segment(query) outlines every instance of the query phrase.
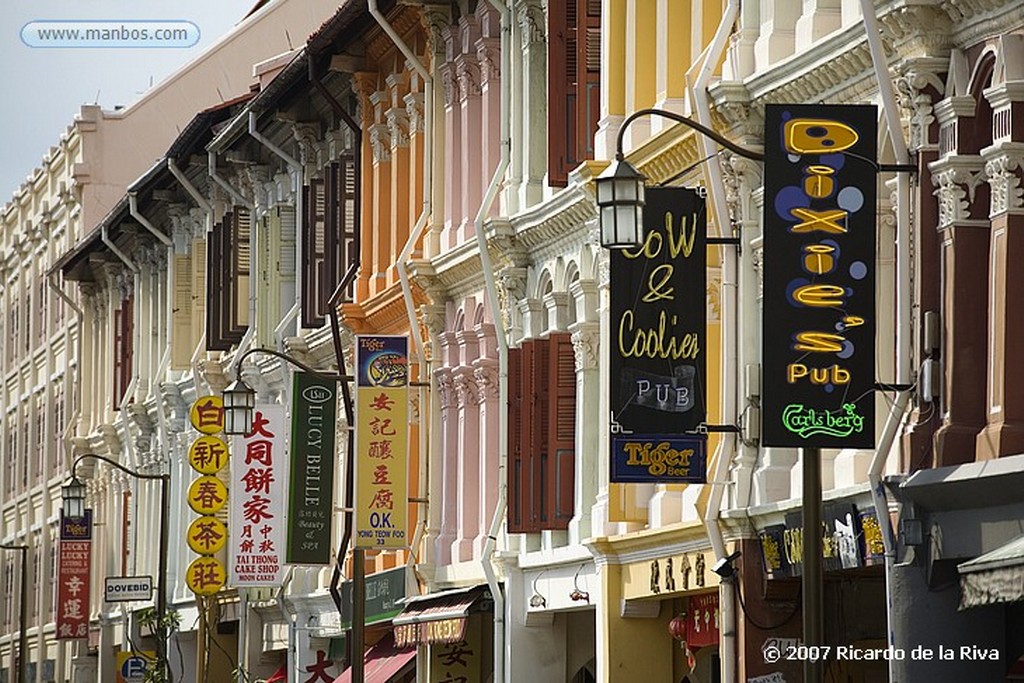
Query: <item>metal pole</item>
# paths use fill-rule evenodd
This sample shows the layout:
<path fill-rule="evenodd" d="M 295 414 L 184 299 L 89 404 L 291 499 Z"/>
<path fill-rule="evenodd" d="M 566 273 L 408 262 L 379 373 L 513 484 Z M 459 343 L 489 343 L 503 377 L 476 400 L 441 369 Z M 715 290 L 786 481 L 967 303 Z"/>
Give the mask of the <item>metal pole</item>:
<path fill-rule="evenodd" d="M 352 626 L 353 639 L 352 648 L 352 683 L 364 683 L 365 620 L 365 550 L 356 546 L 353 551 L 353 555 Z"/>
<path fill-rule="evenodd" d="M 157 616 L 158 620 L 157 637 L 159 641 L 159 661 L 157 665 L 162 681 L 169 681 L 169 675 L 167 625 L 167 584 L 169 544 L 168 534 L 169 498 L 170 474 L 161 476 L 160 496 L 160 514 L 158 576 L 159 590 L 157 596 Z"/>
<path fill-rule="evenodd" d="M 801 453 L 803 464 L 803 563 L 802 582 L 803 604 L 803 642 L 809 649 L 824 645 L 823 615 L 822 516 L 822 498 L 820 450 L 816 448 L 802 448 Z M 803 671 L 805 683 L 823 683 L 824 662 L 818 655 L 821 650 L 808 650 L 813 654 L 804 660 Z"/>
<path fill-rule="evenodd" d="M 28 562 L 27 557 L 28 545 L 8 545 L 0 544 L 0 549 L 13 550 L 19 551 L 21 555 L 20 564 L 20 598 L 19 621 L 19 648 L 17 674 L 17 683 L 28 683 L 27 670 L 28 648 L 28 638 L 27 631 L 28 617 L 27 613 L 28 605 L 28 585 L 27 580 Z"/>

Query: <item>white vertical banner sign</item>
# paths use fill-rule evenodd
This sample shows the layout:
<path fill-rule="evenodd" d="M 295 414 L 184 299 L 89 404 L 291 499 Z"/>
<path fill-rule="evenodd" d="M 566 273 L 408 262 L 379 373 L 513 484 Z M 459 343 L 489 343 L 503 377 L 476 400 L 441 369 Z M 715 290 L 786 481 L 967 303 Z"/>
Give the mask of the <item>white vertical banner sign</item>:
<path fill-rule="evenodd" d="M 286 507 L 287 500 L 288 442 L 289 426 L 284 405 L 256 405 L 252 433 L 232 439 L 230 524 L 228 561 L 229 565 L 229 585 L 236 588 L 280 586 L 283 578 L 284 555 L 287 532 Z"/>

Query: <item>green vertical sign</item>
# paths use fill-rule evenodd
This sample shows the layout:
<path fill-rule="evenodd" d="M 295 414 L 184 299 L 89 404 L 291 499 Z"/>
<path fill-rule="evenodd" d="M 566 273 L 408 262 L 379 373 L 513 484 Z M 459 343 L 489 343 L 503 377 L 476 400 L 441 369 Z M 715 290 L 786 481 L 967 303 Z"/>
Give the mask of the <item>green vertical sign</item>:
<path fill-rule="evenodd" d="M 335 447 L 335 423 L 337 392 L 337 382 L 304 373 L 295 373 L 292 406 L 291 461 L 289 482 L 289 517 L 286 562 L 290 564 L 331 564 L 330 553 Z"/>

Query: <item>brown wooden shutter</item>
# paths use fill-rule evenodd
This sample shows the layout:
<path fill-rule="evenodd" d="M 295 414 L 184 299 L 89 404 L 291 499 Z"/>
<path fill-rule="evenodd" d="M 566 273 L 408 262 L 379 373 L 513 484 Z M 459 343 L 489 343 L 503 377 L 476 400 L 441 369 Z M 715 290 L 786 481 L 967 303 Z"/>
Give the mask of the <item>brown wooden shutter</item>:
<path fill-rule="evenodd" d="M 251 218 L 248 211 L 236 206 L 233 211 L 226 213 L 221 222 L 215 225 L 209 235 L 209 244 L 207 256 L 207 316 L 207 350 L 227 350 L 242 340 L 249 323 L 249 281 L 251 266 L 250 242 Z"/>
<path fill-rule="evenodd" d="M 334 248 L 338 258 L 334 283 L 331 288 L 331 293 L 352 266 L 357 262 L 358 256 L 356 252 L 358 245 L 356 232 L 358 228 L 358 183 L 356 159 L 354 154 L 348 153 L 341 156 L 337 165 L 336 186 L 336 197 L 338 201 L 338 207 L 335 225 L 337 237 Z M 343 294 L 341 301 L 347 302 L 354 301 L 355 280 L 354 278 Z"/>
<path fill-rule="evenodd" d="M 231 272 L 230 289 L 230 303 L 231 317 L 229 325 L 229 337 L 232 343 L 240 343 L 249 325 L 249 299 L 250 295 L 249 280 L 251 272 L 251 214 L 246 208 L 236 207 L 232 213 L 230 261 Z"/>
<path fill-rule="evenodd" d="M 547 437 L 547 448 L 548 458 L 545 476 L 547 482 L 545 508 L 550 511 L 547 529 L 566 529 L 574 513 L 574 494 L 576 391 L 575 360 L 571 337 L 568 333 L 557 333 L 550 336 L 549 383 L 549 419 Z"/>
<path fill-rule="evenodd" d="M 314 178 L 303 189 L 304 211 L 302 227 L 303 248 L 301 281 L 302 327 L 315 328 L 323 326 L 326 300 L 323 293 L 327 276 L 326 272 L 328 256 L 327 213 L 329 201 L 327 195 L 331 183 L 321 178 Z"/>
<path fill-rule="evenodd" d="M 523 372 L 522 349 L 514 348 L 508 350 L 508 435 L 507 496 L 508 500 L 507 521 L 507 533 L 523 533 L 527 532 L 524 517 L 523 486 L 524 463 L 523 442 Z"/>
<path fill-rule="evenodd" d="M 192 322 L 192 302 L 193 298 L 192 277 L 192 259 L 187 255 L 175 255 L 173 259 L 173 282 L 170 341 L 171 351 L 170 366 L 172 370 L 183 370 L 188 368 L 194 348 L 194 342 Z"/>
<path fill-rule="evenodd" d="M 548 449 L 548 435 L 550 427 L 550 384 L 549 380 L 550 344 L 546 338 L 530 342 L 533 351 L 529 358 L 530 392 L 525 394 L 530 404 L 529 438 L 530 464 L 530 498 L 529 503 L 534 519 L 535 532 L 548 527 L 553 519 L 553 512 L 547 504 L 549 497 L 547 491 L 551 485 L 547 473 L 550 453 Z"/>
<path fill-rule="evenodd" d="M 113 410 L 119 410 L 131 380 L 133 357 L 133 326 L 134 292 L 122 300 L 120 307 L 114 314 L 114 377 Z"/>
<path fill-rule="evenodd" d="M 600 115 L 600 62 L 601 0 L 548 0 L 548 179 L 551 186 L 566 186 L 568 179 L 568 173 L 586 159 L 593 159 L 593 141 Z"/>

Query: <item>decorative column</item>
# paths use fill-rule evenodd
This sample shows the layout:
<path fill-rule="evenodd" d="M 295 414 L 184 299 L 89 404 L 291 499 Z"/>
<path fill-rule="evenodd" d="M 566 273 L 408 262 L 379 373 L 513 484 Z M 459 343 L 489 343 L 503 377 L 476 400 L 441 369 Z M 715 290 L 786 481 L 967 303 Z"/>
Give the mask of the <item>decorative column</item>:
<path fill-rule="evenodd" d="M 471 560 L 473 544 L 478 531 L 480 458 L 479 400 L 473 365 L 478 356 L 477 338 L 475 332 L 468 330 L 459 330 L 455 335 L 460 357 L 460 364 L 452 372 L 457 397 L 458 413 L 458 433 L 455 452 L 447 450 L 447 459 L 457 464 L 456 499 L 446 499 L 446 506 L 457 509 L 457 534 L 450 553 L 453 562 Z"/>
<path fill-rule="evenodd" d="M 990 216 L 991 221 L 989 291 L 988 363 L 987 424 L 977 439 L 977 458 L 985 459 L 1024 452 L 1024 384 L 1019 361 L 1024 351 L 1024 317 L 1019 314 L 1019 302 L 1024 299 L 1024 273 L 1019 266 L 1024 260 L 1024 191 L 1021 185 L 1021 172 L 1024 165 L 1024 134 L 1021 129 L 1024 101 L 1024 80 L 1003 83 L 985 93 L 993 108 L 995 143 L 981 151 L 985 161 L 985 171 L 991 191 Z"/>
<path fill-rule="evenodd" d="M 694 46 L 691 26 L 699 25 L 694 15 L 702 10 L 701 3 L 680 2 L 676 0 L 656 0 L 656 67 L 655 80 L 656 98 L 655 107 L 681 114 L 685 114 L 686 93 L 685 70 L 679 65 L 692 63 L 701 50 L 701 46 Z M 651 131 L 655 133 L 674 124 L 664 117 L 653 117 L 650 123 Z"/>
<path fill-rule="evenodd" d="M 376 163 L 371 135 L 363 134 L 362 139 L 362 148 L 360 152 L 362 182 L 360 190 L 361 215 L 359 219 L 361 225 L 373 224 L 375 171 Z M 352 74 L 352 88 L 359 100 L 359 119 L 363 131 L 368 131 L 374 123 L 374 109 L 369 96 L 376 90 L 377 74 L 373 72 L 360 72 Z M 371 277 L 374 272 L 374 239 L 362 239 L 360 260 L 364 267 L 360 267 L 356 282 L 355 301 L 363 301 L 369 298 L 371 294 L 370 285 Z M 304 219 L 300 216 L 296 216 L 297 222 Z"/>
<path fill-rule="evenodd" d="M 546 122 L 547 118 L 547 100 L 545 91 L 536 85 L 546 82 L 547 64 L 546 24 L 542 2 L 538 0 L 522 0 L 517 6 L 517 23 L 520 40 L 520 68 L 512 91 L 518 94 L 512 98 L 514 143 L 512 154 L 513 164 L 511 194 L 514 199 L 509 205 L 509 215 L 530 207 L 542 201 L 547 160 Z"/>
<path fill-rule="evenodd" d="M 576 281 L 569 288 L 576 301 L 588 301 L 589 317 L 570 326 L 574 351 L 577 387 L 576 400 L 576 454 L 574 503 L 575 515 L 569 524 L 569 545 L 575 545 L 592 535 L 592 508 L 596 502 L 599 483 L 597 474 L 605 465 L 607 460 L 599 445 L 599 430 L 592 426 L 601 424 L 600 406 L 601 396 L 600 371 L 600 324 L 597 318 L 597 287 L 594 281 Z"/>
<path fill-rule="evenodd" d="M 371 179 L 372 197 L 370 207 L 371 224 L 375 227 L 369 234 L 372 251 L 372 259 L 369 264 L 372 279 L 370 287 L 371 296 L 384 290 L 389 283 L 388 272 L 393 266 L 392 249 L 394 233 L 392 197 L 396 188 L 392 186 L 392 150 L 391 129 L 386 119 L 386 111 L 390 106 L 391 101 L 387 90 L 379 90 L 370 94 L 369 99 L 374 111 L 372 124 L 368 130 L 372 152 L 372 172 Z"/>
<path fill-rule="evenodd" d="M 625 109 L 630 112 L 654 105 L 656 97 L 657 41 L 650 38 L 657 35 L 657 17 L 655 0 L 632 0 L 626 6 L 625 65 Z M 625 150 L 633 149 L 651 136 L 651 117 L 643 117 L 633 122 L 625 132 L 623 142 Z"/>
<path fill-rule="evenodd" d="M 474 16 L 462 16 L 458 23 L 458 45 L 459 53 L 455 58 L 455 66 L 459 87 L 459 101 L 458 106 L 461 133 L 464 143 L 460 147 L 458 162 L 461 168 L 461 220 L 457 231 L 456 244 L 462 243 L 475 235 L 476 227 L 473 223 L 482 198 L 483 185 L 490 179 L 483 178 L 485 171 L 480 147 L 483 136 L 481 70 L 475 46 L 479 36 L 478 19 Z"/>
<path fill-rule="evenodd" d="M 935 435 L 935 466 L 946 466 L 975 460 L 975 437 L 985 424 L 988 315 L 987 306 L 981 304 L 988 300 L 989 222 L 985 216 L 988 201 L 978 189 L 983 180 L 983 159 L 974 155 L 947 154 L 929 165 L 938 200 L 943 277 L 942 282 L 942 310 L 943 346 L 941 353 L 944 361 L 942 408 L 943 422 Z M 950 105 L 947 100 L 939 104 L 940 123 Z"/>
<path fill-rule="evenodd" d="M 795 47 L 797 51 L 804 51 L 820 39 L 839 28 L 841 24 L 841 13 L 840 0 L 802 0 L 802 13 L 795 26 Z"/>
<path fill-rule="evenodd" d="M 445 61 L 446 49 L 444 30 L 450 23 L 450 6 L 438 4 L 424 4 L 421 8 L 421 21 L 426 39 L 426 52 L 429 59 L 428 68 L 433 78 L 432 90 L 431 129 L 426 134 L 433 136 L 432 145 L 434 152 L 432 160 L 432 213 L 427 234 L 424 239 L 425 257 L 433 257 L 440 253 L 444 217 L 446 213 L 447 182 L 441 180 L 450 177 L 445 174 L 450 146 L 456 142 L 447 136 L 446 107 L 448 86 L 444 84 L 442 65 Z M 423 102 L 424 114 L 429 103 Z"/>
<path fill-rule="evenodd" d="M 625 90 L 626 86 L 626 22 L 627 0 L 602 0 L 601 18 L 601 51 L 603 66 L 601 73 L 600 95 L 601 99 L 601 117 L 595 137 L 595 158 L 609 160 L 614 158 L 616 150 L 616 137 L 626 114 Z"/>
<path fill-rule="evenodd" d="M 474 328 L 480 355 L 473 363 L 474 381 L 478 391 L 479 413 L 479 435 L 478 458 L 479 464 L 478 491 L 473 492 L 473 498 L 478 499 L 478 526 L 473 545 L 473 558 L 482 557 L 483 550 L 497 503 L 497 496 L 500 484 L 498 463 L 499 441 L 499 414 L 502 408 L 499 402 L 497 343 L 493 323 L 483 323 Z"/>
<path fill-rule="evenodd" d="M 482 163 L 480 178 L 482 182 L 479 200 L 482 201 L 484 189 L 491 180 L 498 165 L 503 140 L 501 138 L 501 117 L 505 115 L 501 110 L 501 81 L 502 77 L 500 55 L 500 22 L 498 13 L 489 2 L 477 3 L 476 15 L 481 37 L 474 43 L 479 72 L 481 93 L 479 114 L 480 118 L 480 139 L 479 155 Z M 502 196 L 498 195 L 492 205 L 489 216 L 509 215 L 508 211 L 502 211 Z M 479 203 L 473 214 L 478 210 Z"/>
<path fill-rule="evenodd" d="M 761 0 L 760 33 L 754 45 L 755 72 L 764 71 L 777 62 L 793 54 L 795 50 L 796 25 L 802 6 L 792 0 Z"/>
<path fill-rule="evenodd" d="M 435 566 L 450 564 L 452 542 L 456 536 L 455 503 L 457 496 L 457 459 L 450 457 L 457 447 L 457 398 L 451 367 L 438 367 L 434 371 L 440 402 L 441 432 L 441 468 L 432 473 L 442 481 L 440 503 L 431 507 L 439 507 L 441 514 L 439 532 L 436 537 L 434 562 Z M 454 344 L 454 334 L 445 332 L 441 337 L 443 353 L 447 357 Z"/>
<path fill-rule="evenodd" d="M 445 59 L 440 69 L 444 99 L 444 136 L 446 144 L 445 165 L 443 177 L 445 191 L 444 212 L 444 227 L 441 237 L 441 252 L 449 250 L 458 244 L 457 228 L 463 222 L 462 177 L 463 168 L 461 164 L 463 141 L 462 120 L 459 102 L 461 98 L 458 78 L 456 71 L 455 58 L 458 53 L 458 27 L 448 25 L 443 31 L 445 43 Z"/>
<path fill-rule="evenodd" d="M 426 454 L 421 454 L 421 462 L 427 463 L 426 470 L 420 468 L 428 487 L 428 495 L 431 501 L 444 501 L 443 473 L 445 456 L 443 436 L 444 428 L 445 404 L 442 398 L 443 374 L 436 371 L 444 360 L 441 342 L 446 320 L 446 306 L 442 304 L 428 304 L 420 307 L 420 316 L 429 342 L 426 355 L 432 369 L 432 389 L 427 396 L 431 407 L 426 413 L 430 421 L 427 428 L 428 449 Z M 442 523 L 443 505 L 435 504 L 429 506 L 426 531 L 422 546 L 427 550 L 428 556 L 424 561 L 431 566 L 436 566 L 435 553 Z M 431 301 L 445 301 L 444 291 L 428 285 L 426 288 Z"/>

